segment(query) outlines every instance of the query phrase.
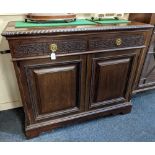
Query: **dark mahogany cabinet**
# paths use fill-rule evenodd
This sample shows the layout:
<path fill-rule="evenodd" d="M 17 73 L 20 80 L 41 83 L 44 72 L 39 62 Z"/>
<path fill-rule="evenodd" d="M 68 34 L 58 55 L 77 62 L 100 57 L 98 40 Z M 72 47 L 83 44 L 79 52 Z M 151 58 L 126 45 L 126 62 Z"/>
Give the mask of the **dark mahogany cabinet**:
<path fill-rule="evenodd" d="M 136 85 L 140 77 L 142 66 L 146 54 L 146 50 L 149 43 L 152 31 L 152 26 L 147 24 L 134 23 L 111 25 L 77 26 L 70 27 L 40 28 L 15 28 L 13 21 L 7 26 L 2 35 L 7 37 L 9 44 L 19 86 L 25 113 L 25 132 L 27 137 L 33 137 L 38 135 L 42 132 L 50 130 L 57 127 L 63 126 L 69 123 L 75 123 L 107 115 L 123 113 L 124 114 L 130 112 L 132 106 L 131 101 L 131 96 L 134 85 Z M 56 59 L 51 58 L 51 54 L 56 55 Z"/>

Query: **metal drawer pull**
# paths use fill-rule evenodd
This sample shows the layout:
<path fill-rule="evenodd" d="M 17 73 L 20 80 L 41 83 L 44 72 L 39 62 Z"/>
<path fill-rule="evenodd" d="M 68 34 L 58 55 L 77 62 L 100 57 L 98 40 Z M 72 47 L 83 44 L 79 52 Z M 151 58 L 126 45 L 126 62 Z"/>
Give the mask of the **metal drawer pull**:
<path fill-rule="evenodd" d="M 54 43 L 50 45 L 50 49 L 52 52 L 56 52 L 58 48 L 57 46 L 58 45 Z"/>
<path fill-rule="evenodd" d="M 120 46 L 122 43 L 122 39 L 121 38 L 117 38 L 115 42 L 117 46 Z"/>
<path fill-rule="evenodd" d="M 50 56 L 51 56 L 51 60 L 55 60 L 56 59 L 56 55 L 55 52 L 56 52 L 58 48 L 57 49 L 57 44 L 54 44 L 54 43 L 50 45 L 50 49 L 52 52 Z"/>

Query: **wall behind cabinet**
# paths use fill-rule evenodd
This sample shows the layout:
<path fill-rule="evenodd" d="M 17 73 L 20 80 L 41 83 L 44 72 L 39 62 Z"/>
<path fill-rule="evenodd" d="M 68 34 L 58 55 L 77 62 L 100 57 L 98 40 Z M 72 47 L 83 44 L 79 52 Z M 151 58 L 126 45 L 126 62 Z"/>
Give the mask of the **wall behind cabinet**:
<path fill-rule="evenodd" d="M 0 111 L 14 108 L 22 106 L 20 95 L 14 70 L 12 61 L 11 60 L 11 54 L 9 53 L 7 54 L 0 54 Z M 1 34 L 6 25 L 9 21 L 19 20 L 23 20 L 24 15 L 0 15 L 0 33 Z M 0 51 L 7 50 L 9 49 L 8 44 L 4 37 L 0 36 Z"/>

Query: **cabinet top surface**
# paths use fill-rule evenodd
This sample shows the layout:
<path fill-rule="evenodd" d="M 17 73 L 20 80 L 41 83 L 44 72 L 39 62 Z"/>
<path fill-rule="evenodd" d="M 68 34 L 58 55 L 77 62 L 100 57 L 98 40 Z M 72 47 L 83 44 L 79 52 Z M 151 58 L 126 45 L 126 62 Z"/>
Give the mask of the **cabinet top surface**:
<path fill-rule="evenodd" d="M 24 36 L 37 35 L 54 34 L 72 33 L 74 32 L 78 33 L 79 32 L 87 32 L 104 31 L 110 31 L 125 30 L 129 30 L 144 29 L 153 28 L 153 25 L 141 23 L 136 22 L 132 22 L 120 24 L 103 24 L 89 25 L 71 26 L 47 27 L 41 27 L 23 28 L 16 28 L 15 26 L 15 22 L 9 22 L 5 29 L 4 30 L 2 34 L 2 35 L 7 37 L 16 36 Z"/>

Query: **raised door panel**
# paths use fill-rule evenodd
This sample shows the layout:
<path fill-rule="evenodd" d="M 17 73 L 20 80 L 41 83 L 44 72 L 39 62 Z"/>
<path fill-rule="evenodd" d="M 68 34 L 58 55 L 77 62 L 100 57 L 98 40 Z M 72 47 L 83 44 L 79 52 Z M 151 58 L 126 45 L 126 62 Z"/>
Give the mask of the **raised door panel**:
<path fill-rule="evenodd" d="M 34 69 L 33 72 L 35 79 L 37 89 L 37 93 L 40 99 L 39 109 L 39 113 L 41 114 L 48 113 L 71 108 L 77 107 L 77 100 L 76 95 L 79 96 L 76 90 L 78 89 L 79 79 L 79 72 L 77 72 L 77 67 L 79 67 L 75 65 L 69 66 L 70 65 L 67 66 L 53 67 L 41 69 Z"/>
<path fill-rule="evenodd" d="M 125 59 L 125 58 L 121 60 L 111 60 L 107 61 L 101 60 L 96 61 L 94 65 L 94 74 L 95 76 L 93 82 L 93 87 L 92 91 L 93 96 L 92 100 L 95 104 L 95 102 L 100 102 L 104 100 L 109 100 L 113 98 L 117 98 L 125 96 L 124 95 L 124 91 L 126 82 L 127 74 L 128 76 L 129 63 L 130 59 L 129 58 Z M 103 92 L 103 90 L 107 90 Z"/>
<path fill-rule="evenodd" d="M 90 58 L 91 68 L 91 75 L 89 80 L 89 76 L 87 77 L 89 82 L 90 81 L 90 88 L 86 90 L 88 90 L 88 98 L 87 102 L 88 104 L 88 108 L 94 108 L 111 105 L 122 102 L 128 102 L 129 93 L 132 86 L 134 75 L 136 63 L 135 59 L 138 57 L 137 52 L 135 52 L 131 50 L 131 54 L 127 55 L 126 54 L 118 55 L 120 54 L 110 57 L 106 57 L 106 55 L 94 55 Z"/>
<path fill-rule="evenodd" d="M 32 114 L 35 122 L 47 119 L 53 119 L 62 117 L 80 112 L 84 110 L 84 97 L 85 85 L 83 84 L 85 81 L 85 58 L 76 57 L 72 57 L 71 60 L 64 60 L 57 62 L 53 62 L 49 63 L 48 61 L 46 62 L 35 61 L 22 64 L 24 69 L 24 73 L 23 73 L 26 78 L 25 90 L 28 89 L 28 97 L 27 101 L 32 109 L 33 110 Z"/>

